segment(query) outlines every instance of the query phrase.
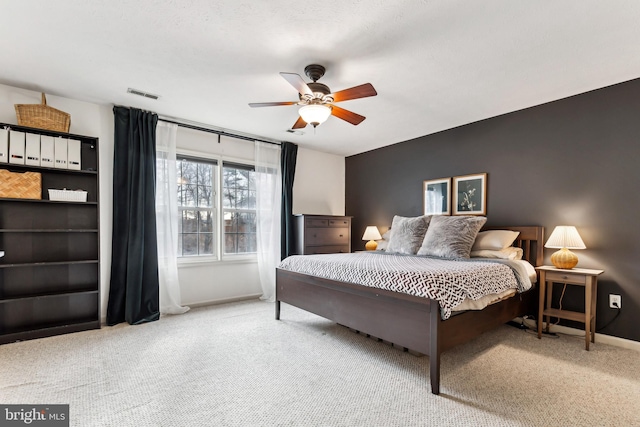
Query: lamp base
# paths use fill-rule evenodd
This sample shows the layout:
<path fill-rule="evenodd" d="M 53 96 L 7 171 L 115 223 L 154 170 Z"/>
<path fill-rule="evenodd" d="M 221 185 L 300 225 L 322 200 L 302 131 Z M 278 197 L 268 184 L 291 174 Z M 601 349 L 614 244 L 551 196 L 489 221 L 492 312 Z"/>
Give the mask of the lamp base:
<path fill-rule="evenodd" d="M 551 255 L 551 261 L 556 268 L 563 269 L 572 269 L 577 265 L 578 261 L 578 257 L 573 253 L 566 248 L 563 248 Z"/>
<path fill-rule="evenodd" d="M 376 250 L 378 245 L 376 241 L 372 240 L 371 240 L 366 243 L 365 248 L 368 251 L 372 251 Z"/>

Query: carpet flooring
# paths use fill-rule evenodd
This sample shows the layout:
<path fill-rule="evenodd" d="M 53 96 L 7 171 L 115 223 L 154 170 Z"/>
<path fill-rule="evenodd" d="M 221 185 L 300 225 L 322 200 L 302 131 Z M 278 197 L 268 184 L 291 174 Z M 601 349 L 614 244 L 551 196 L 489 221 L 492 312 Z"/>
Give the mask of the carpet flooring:
<path fill-rule="evenodd" d="M 536 335 L 506 325 L 442 354 L 441 396 L 430 394 L 428 356 L 416 356 L 283 303 L 281 321 L 275 321 L 273 303 L 247 301 L 193 309 L 184 315 L 162 317 L 160 321 L 137 326 L 121 325 L 102 329 L 0 346 L 0 404 L 69 404 L 71 426 L 501 426 L 640 426 L 640 353 L 596 342 L 587 353 L 582 339 L 568 336 L 538 340 Z"/>

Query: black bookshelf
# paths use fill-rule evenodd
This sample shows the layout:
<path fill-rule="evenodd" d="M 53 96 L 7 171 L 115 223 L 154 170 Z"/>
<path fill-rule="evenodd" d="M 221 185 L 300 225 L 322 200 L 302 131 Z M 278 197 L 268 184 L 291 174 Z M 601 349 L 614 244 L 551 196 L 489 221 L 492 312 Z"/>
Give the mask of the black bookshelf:
<path fill-rule="evenodd" d="M 0 163 L 0 168 L 14 172 L 39 172 L 42 180 L 41 199 L 0 198 L 0 251 L 4 251 L 4 257 L 0 258 L 0 344 L 98 328 L 100 327 L 100 312 L 99 213 L 98 138 L 50 131 L 0 123 L 0 127 L 22 132 L 80 140 L 81 144 L 81 170 L 74 170 L 4 163 Z M 48 190 L 62 188 L 87 190 L 87 202 L 57 201 L 49 200 Z"/>

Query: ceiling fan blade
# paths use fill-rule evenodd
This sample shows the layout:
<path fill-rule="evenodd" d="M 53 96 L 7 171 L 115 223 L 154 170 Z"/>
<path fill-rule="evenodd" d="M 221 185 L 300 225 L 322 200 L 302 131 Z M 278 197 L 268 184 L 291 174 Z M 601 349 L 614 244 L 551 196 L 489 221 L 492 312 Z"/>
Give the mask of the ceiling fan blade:
<path fill-rule="evenodd" d="M 249 103 L 249 106 L 253 108 L 259 107 L 276 106 L 296 105 L 298 103 L 296 102 L 264 102 L 262 103 Z"/>
<path fill-rule="evenodd" d="M 280 72 L 280 75 L 286 80 L 302 95 L 308 95 L 313 96 L 313 93 L 306 83 L 304 81 L 300 75 L 293 73 Z"/>
<path fill-rule="evenodd" d="M 377 93 L 373 86 L 369 83 L 366 83 L 361 85 L 340 91 L 333 94 L 332 95 L 335 103 L 336 102 L 373 96 L 377 96 Z"/>
<path fill-rule="evenodd" d="M 358 125 L 360 123 L 365 120 L 366 117 L 360 115 L 352 112 L 348 110 L 332 105 L 332 109 L 331 114 L 354 125 Z"/>
<path fill-rule="evenodd" d="M 304 128 L 308 125 L 307 124 L 302 118 L 303 117 L 299 117 L 298 119 L 292 127 L 291 129 L 299 129 Z"/>

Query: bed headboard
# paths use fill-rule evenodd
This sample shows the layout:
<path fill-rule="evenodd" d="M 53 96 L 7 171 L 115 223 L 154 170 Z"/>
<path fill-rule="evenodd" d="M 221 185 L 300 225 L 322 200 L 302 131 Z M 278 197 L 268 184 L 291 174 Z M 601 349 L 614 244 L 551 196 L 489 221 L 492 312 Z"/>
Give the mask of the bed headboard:
<path fill-rule="evenodd" d="M 540 266 L 543 262 L 544 236 L 544 227 L 540 226 L 489 226 L 484 228 L 484 230 L 496 229 L 518 231 L 520 233 L 513 245 L 523 249 L 523 258 L 527 260 L 534 266 Z"/>

